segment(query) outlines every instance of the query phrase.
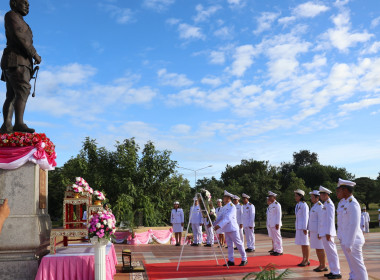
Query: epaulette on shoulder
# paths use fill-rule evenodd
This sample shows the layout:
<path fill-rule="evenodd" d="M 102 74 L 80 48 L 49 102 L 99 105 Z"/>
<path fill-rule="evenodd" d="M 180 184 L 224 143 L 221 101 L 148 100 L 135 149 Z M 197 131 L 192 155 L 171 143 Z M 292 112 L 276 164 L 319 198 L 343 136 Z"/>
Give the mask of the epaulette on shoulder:
<path fill-rule="evenodd" d="M 330 203 L 330 201 L 327 201 L 327 203 Z"/>
<path fill-rule="evenodd" d="M 232 205 L 234 204 L 230 203 L 231 206 L 234 206 Z"/>
<path fill-rule="evenodd" d="M 252 205 L 250 202 L 249 205 Z"/>
<path fill-rule="evenodd" d="M 322 205 L 323 204 L 319 201 L 318 200 L 318 205 Z"/>
<path fill-rule="evenodd" d="M 305 203 L 305 201 L 300 201 L 303 203 Z"/>
<path fill-rule="evenodd" d="M 348 200 L 350 201 L 348 202 L 352 202 L 352 198 Z"/>
<path fill-rule="evenodd" d="M 276 202 L 275 200 L 275 204 L 278 204 L 277 200 Z"/>

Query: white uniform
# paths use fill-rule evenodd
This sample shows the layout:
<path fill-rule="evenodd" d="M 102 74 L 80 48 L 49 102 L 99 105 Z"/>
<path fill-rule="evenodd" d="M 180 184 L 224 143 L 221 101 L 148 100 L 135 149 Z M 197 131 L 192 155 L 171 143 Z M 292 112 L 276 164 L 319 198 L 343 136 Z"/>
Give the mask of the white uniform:
<path fill-rule="evenodd" d="M 267 216 L 266 223 L 268 235 L 271 239 L 272 237 L 269 225 L 269 217 L 270 217 L 268 213 L 269 213 L 269 207 L 268 205 L 266 212 L 266 218 Z"/>
<path fill-rule="evenodd" d="M 314 249 L 324 249 L 323 245 L 322 240 L 318 238 L 318 215 L 322 214 L 321 211 L 323 211 L 323 205 L 319 200 L 318 202 L 314 204 L 309 213 L 309 220 L 308 229 L 310 232 L 310 247 Z"/>
<path fill-rule="evenodd" d="M 171 222 L 173 226 L 173 231 L 174 233 L 183 232 L 183 228 L 182 224 L 184 223 L 184 215 L 182 207 L 177 209 L 172 209 L 171 214 Z"/>
<path fill-rule="evenodd" d="M 240 225 L 243 224 L 242 221 L 242 214 L 243 208 L 241 204 L 239 203 L 235 205 L 237 213 L 237 222 L 239 226 L 239 232 L 242 243 L 244 244 L 244 235 L 243 228 L 240 228 Z"/>
<path fill-rule="evenodd" d="M 218 217 L 221 212 L 223 207 L 217 207 L 216 210 L 216 217 Z M 224 233 L 221 228 L 217 230 L 216 233 L 219 234 L 223 234 Z"/>
<path fill-rule="evenodd" d="M 342 248 L 344 247 L 346 251 L 346 255 L 350 268 L 354 275 L 352 279 L 357 280 L 368 280 L 368 274 L 364 262 L 362 252 L 362 248 L 365 241 L 362 230 L 360 228 L 360 215 L 361 211 L 360 206 L 356 199 L 351 195 L 346 201 L 343 211 L 341 215 L 342 219 L 342 227 L 341 240 Z"/>
<path fill-rule="evenodd" d="M 193 236 L 193 240 L 194 244 L 201 244 L 202 240 L 201 241 L 202 233 L 202 226 L 201 228 L 202 220 L 202 215 L 201 210 L 199 205 L 190 208 L 190 222 L 192 226 Z"/>
<path fill-rule="evenodd" d="M 246 239 L 247 244 L 247 248 L 250 249 L 255 250 L 255 237 L 254 233 L 255 221 L 255 209 L 254 205 L 248 202 L 247 204 L 242 205 L 243 210 L 242 211 L 242 222 Z"/>
<path fill-rule="evenodd" d="M 204 217 L 203 219 L 206 231 L 207 237 L 207 244 L 214 244 L 214 231 L 212 227 L 208 227 L 208 226 L 210 223 L 208 217 Z M 215 213 L 215 208 L 211 208 L 210 211 L 210 213 Z"/>
<path fill-rule="evenodd" d="M 347 255 L 348 253 L 345 247 L 342 243 L 342 235 L 343 231 L 342 226 L 343 228 L 342 222 L 343 218 L 342 217 L 343 212 L 345 211 L 344 208 L 347 201 L 345 198 L 341 199 L 337 207 L 336 213 L 337 211 L 337 225 L 338 227 L 337 232 L 337 236 L 340 241 L 340 243 L 342 250 L 344 253 L 350 268 L 349 279 L 355 279 L 354 274 L 354 273 L 351 269 L 351 262 Z"/>
<path fill-rule="evenodd" d="M 361 228 L 364 233 L 369 233 L 369 227 L 370 217 L 368 212 L 363 212 L 361 213 L 361 217 L 360 226 Z"/>
<path fill-rule="evenodd" d="M 242 259 L 242 261 L 246 261 L 247 259 L 246 253 L 239 235 L 239 229 L 236 218 L 236 208 L 233 203 L 229 203 L 224 206 L 220 212 L 214 224 L 219 226 L 225 234 L 228 248 L 228 260 L 234 263 L 234 252 L 233 243 L 235 243 L 238 249 Z"/>
<path fill-rule="evenodd" d="M 298 245 L 309 245 L 309 239 L 307 234 L 305 235 L 303 230 L 307 230 L 308 226 L 309 212 L 309 208 L 306 202 L 302 201 L 300 201 L 296 206 L 295 210 L 296 216 L 295 228 L 296 230 L 295 244 Z"/>
<path fill-rule="evenodd" d="M 336 236 L 335 221 L 335 207 L 333 203 L 330 198 L 324 203 L 322 210 L 318 216 L 318 233 L 321 238 L 326 254 L 327 259 L 329 264 L 331 273 L 335 274 L 340 274 L 340 270 L 339 257 L 338 257 L 336 245 L 334 241 L 334 237 Z M 327 241 L 326 235 L 331 235 L 330 241 Z"/>
<path fill-rule="evenodd" d="M 282 238 L 281 234 L 280 229 L 282 225 L 282 212 L 280 202 L 279 204 L 276 200 L 273 203 L 269 205 L 267 215 L 268 215 L 267 220 L 267 227 L 269 228 L 271 237 L 273 241 L 273 244 L 274 252 L 281 253 L 283 253 Z M 276 229 L 276 225 L 280 225 L 278 229 Z"/>

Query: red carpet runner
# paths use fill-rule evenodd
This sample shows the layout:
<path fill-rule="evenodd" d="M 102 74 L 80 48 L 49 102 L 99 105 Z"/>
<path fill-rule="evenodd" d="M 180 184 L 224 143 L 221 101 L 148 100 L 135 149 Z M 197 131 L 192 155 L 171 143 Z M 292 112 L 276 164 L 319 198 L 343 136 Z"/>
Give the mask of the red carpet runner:
<path fill-rule="evenodd" d="M 178 262 L 166 263 L 145 264 L 148 276 L 150 280 L 159 279 L 185 278 L 192 277 L 209 276 L 248 273 L 260 271 L 260 266 L 262 268 L 271 263 L 275 264 L 277 269 L 283 269 L 295 267 L 302 261 L 302 257 L 286 254 L 285 255 L 276 257 L 272 256 L 260 256 L 248 257 L 248 265 L 243 267 L 233 266 L 228 269 L 222 266 L 224 263 L 224 259 L 218 260 L 220 266 L 217 266 L 215 260 L 190 261 L 186 262 L 181 262 L 178 273 L 176 270 Z M 319 262 L 310 259 L 311 266 L 318 266 Z M 235 264 L 239 264 L 242 259 L 235 258 Z"/>

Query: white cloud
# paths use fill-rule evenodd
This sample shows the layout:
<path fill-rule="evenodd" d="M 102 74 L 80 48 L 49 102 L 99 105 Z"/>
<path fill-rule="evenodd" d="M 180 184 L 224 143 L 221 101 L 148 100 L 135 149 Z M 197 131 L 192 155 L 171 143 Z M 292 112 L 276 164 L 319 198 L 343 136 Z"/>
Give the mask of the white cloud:
<path fill-rule="evenodd" d="M 166 20 L 166 24 L 167 23 L 171 25 L 176 25 L 181 21 L 179 19 L 175 18 L 170 18 Z"/>
<path fill-rule="evenodd" d="M 373 28 L 377 27 L 380 23 L 380 16 L 378 17 L 377 17 L 371 21 L 371 28 Z"/>
<path fill-rule="evenodd" d="M 234 61 L 232 65 L 231 73 L 236 76 L 243 76 L 245 72 L 253 63 L 253 57 L 255 53 L 255 51 L 252 45 L 244 45 L 236 48 L 235 52 L 233 56 L 234 57 Z"/>
<path fill-rule="evenodd" d="M 234 32 L 234 28 L 232 27 L 228 27 L 224 26 L 214 31 L 214 35 L 223 39 L 229 39 L 233 37 Z"/>
<path fill-rule="evenodd" d="M 376 98 L 374 98 L 364 99 L 357 102 L 349 103 L 339 106 L 339 109 L 342 111 L 338 114 L 341 116 L 343 116 L 350 112 L 359 110 L 370 107 L 370 106 L 379 105 L 380 103 L 380 97 Z"/>
<path fill-rule="evenodd" d="M 326 55 L 316 55 L 313 57 L 313 61 L 310 63 L 304 63 L 303 66 L 308 70 L 317 69 L 323 66 L 327 65 L 327 60 L 325 56 Z"/>
<path fill-rule="evenodd" d="M 124 24 L 132 21 L 133 20 L 132 15 L 133 14 L 131 10 L 132 9 L 118 7 L 114 4 L 100 4 L 101 9 L 104 10 L 109 13 L 111 17 L 115 19 L 117 23 Z"/>
<path fill-rule="evenodd" d="M 361 53 L 362 54 L 375 54 L 379 52 L 380 48 L 380 41 L 375 41 L 375 42 L 371 44 L 368 48 L 362 50 Z"/>
<path fill-rule="evenodd" d="M 146 87 L 138 87 L 133 84 L 139 80 L 135 77 L 124 77 L 116 80 L 110 84 L 98 84 L 91 81 L 91 78 L 96 74 L 96 69 L 88 65 L 72 64 L 51 68 L 40 72 L 36 91 L 37 98 L 31 100 L 28 108 L 32 111 L 45 112 L 49 115 L 60 117 L 67 116 L 77 119 L 75 120 L 92 121 L 97 119 L 101 119 L 100 115 L 110 106 L 117 104 L 120 106 L 132 104 L 145 104 L 150 102 L 157 94 L 156 90 Z"/>
<path fill-rule="evenodd" d="M 285 25 L 286 25 L 296 20 L 296 17 L 294 16 L 286 16 L 288 17 L 283 17 L 278 19 L 278 23 Z"/>
<path fill-rule="evenodd" d="M 197 12 L 197 14 L 194 18 L 194 21 L 197 22 L 201 22 L 205 21 L 209 18 L 219 10 L 222 8 L 218 5 L 211 6 L 205 9 L 202 4 L 198 4 L 195 8 Z"/>
<path fill-rule="evenodd" d="M 145 7 L 159 11 L 162 11 L 167 9 L 170 5 L 174 4 L 175 0 L 144 0 L 143 4 Z"/>
<path fill-rule="evenodd" d="M 222 51 L 211 51 L 210 56 L 210 62 L 213 64 L 224 64 L 225 62 L 225 53 Z"/>
<path fill-rule="evenodd" d="M 219 86 L 222 82 L 220 78 L 216 77 L 206 77 L 201 80 L 201 83 L 215 87 Z"/>
<path fill-rule="evenodd" d="M 350 33 L 350 18 L 348 12 L 343 12 L 332 18 L 335 25 L 335 28 L 328 29 L 325 35 L 329 39 L 331 44 L 338 49 L 343 52 L 347 51 L 350 47 L 354 46 L 358 43 L 362 43 L 367 41 L 374 35 L 368 33 L 365 31 L 361 33 L 357 32 L 358 33 Z"/>
<path fill-rule="evenodd" d="M 181 134 L 181 135 L 185 134 L 185 135 L 189 133 L 191 130 L 191 126 L 184 124 L 177 124 L 179 125 L 172 126 L 171 131 L 175 134 Z"/>
<path fill-rule="evenodd" d="M 263 12 L 257 20 L 258 26 L 256 30 L 254 30 L 254 34 L 259 34 L 264 31 L 270 29 L 273 22 L 278 18 L 279 14 L 277 13 L 267 12 Z"/>
<path fill-rule="evenodd" d="M 330 9 L 327 6 L 323 5 L 316 4 L 312 2 L 307 2 L 297 6 L 293 11 L 293 14 L 298 17 L 305 17 L 312 18 L 318 15 L 323 12 L 325 12 Z"/>
<path fill-rule="evenodd" d="M 201 30 L 201 28 L 184 23 L 180 23 L 178 27 L 178 30 L 180 34 L 180 38 L 185 39 L 205 39 L 205 37 Z"/>
<path fill-rule="evenodd" d="M 245 0 L 227 0 L 228 3 L 233 6 L 243 6 L 245 4 Z"/>
<path fill-rule="evenodd" d="M 172 73 L 168 73 L 166 69 L 160 69 L 157 73 L 161 84 L 163 85 L 167 85 L 177 87 L 181 87 L 188 86 L 193 84 L 194 83 L 185 76 L 187 75 L 182 74 Z"/>

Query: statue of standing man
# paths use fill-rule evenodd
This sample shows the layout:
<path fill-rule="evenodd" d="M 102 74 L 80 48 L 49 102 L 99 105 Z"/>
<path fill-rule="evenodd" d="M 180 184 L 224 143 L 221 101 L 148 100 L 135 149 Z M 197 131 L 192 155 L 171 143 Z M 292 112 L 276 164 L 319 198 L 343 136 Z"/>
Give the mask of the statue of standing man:
<path fill-rule="evenodd" d="M 41 64 L 41 59 L 33 45 L 33 34 L 28 24 L 24 21 L 23 17 L 29 14 L 29 0 L 10 0 L 10 5 L 11 11 L 7 12 L 4 17 L 5 30 L 7 41 L 7 45 L 3 52 L 1 63 L 2 74 L 0 79 L 6 82 L 6 98 L 3 107 L 3 114 L 4 122 L 0 129 L 0 133 L 24 132 L 33 133 L 35 130 L 27 126 L 23 120 L 26 103 L 30 94 L 31 86 L 30 81 L 33 75 L 33 64 Z M 15 122 L 14 127 L 12 124 L 13 113 L 15 113 Z"/>

